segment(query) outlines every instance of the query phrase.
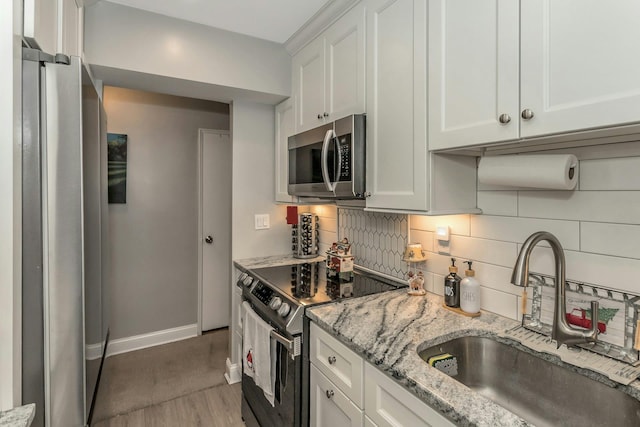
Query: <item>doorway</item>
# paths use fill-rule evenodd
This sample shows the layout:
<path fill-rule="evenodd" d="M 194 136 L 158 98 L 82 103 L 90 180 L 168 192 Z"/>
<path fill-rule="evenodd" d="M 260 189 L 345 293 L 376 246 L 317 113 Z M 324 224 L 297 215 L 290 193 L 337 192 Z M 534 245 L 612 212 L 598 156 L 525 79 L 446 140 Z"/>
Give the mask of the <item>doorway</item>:
<path fill-rule="evenodd" d="M 198 226 L 199 235 L 198 266 L 199 299 L 198 304 L 198 333 L 229 326 L 231 297 L 231 255 L 232 169 L 232 148 L 229 131 L 223 130 L 199 129 L 198 146 L 198 174 L 199 180 L 198 197 L 199 201 Z"/>

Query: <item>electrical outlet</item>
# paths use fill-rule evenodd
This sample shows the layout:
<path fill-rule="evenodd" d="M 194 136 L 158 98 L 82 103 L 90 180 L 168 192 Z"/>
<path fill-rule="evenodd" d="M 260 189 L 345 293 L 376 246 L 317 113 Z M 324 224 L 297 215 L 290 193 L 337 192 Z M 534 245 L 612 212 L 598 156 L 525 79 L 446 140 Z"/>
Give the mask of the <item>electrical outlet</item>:
<path fill-rule="evenodd" d="M 255 225 L 255 229 L 258 230 L 265 229 L 269 229 L 270 227 L 270 218 L 269 214 L 256 214 L 254 217 Z"/>

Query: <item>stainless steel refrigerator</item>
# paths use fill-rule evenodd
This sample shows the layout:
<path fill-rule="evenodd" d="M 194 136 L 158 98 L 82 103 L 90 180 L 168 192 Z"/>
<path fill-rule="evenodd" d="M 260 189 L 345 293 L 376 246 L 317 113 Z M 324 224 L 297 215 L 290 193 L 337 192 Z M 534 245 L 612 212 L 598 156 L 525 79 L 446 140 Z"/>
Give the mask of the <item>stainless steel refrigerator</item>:
<path fill-rule="evenodd" d="M 22 396 L 23 404 L 36 402 L 34 426 L 69 427 L 88 425 L 107 343 L 108 329 L 106 286 L 108 282 L 107 212 L 106 185 L 106 121 L 100 100 L 85 68 L 78 57 L 54 56 L 26 47 L 23 51 L 23 67 L 22 96 L 23 100 L 22 283 Z"/>

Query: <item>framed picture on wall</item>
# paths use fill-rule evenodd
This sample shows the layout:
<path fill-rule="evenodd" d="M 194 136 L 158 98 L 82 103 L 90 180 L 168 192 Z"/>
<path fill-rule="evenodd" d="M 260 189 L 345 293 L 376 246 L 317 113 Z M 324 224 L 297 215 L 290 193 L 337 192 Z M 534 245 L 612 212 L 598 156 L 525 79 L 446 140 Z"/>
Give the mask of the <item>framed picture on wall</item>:
<path fill-rule="evenodd" d="M 113 204 L 126 204 L 127 158 L 127 135 L 123 134 L 107 133 L 108 159 L 108 203 Z"/>

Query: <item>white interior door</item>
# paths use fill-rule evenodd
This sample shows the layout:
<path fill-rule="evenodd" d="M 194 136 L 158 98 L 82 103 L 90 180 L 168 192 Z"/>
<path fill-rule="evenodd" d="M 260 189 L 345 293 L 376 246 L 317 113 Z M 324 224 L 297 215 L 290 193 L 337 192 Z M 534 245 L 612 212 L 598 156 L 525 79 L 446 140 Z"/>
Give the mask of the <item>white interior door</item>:
<path fill-rule="evenodd" d="M 231 167 L 232 147 L 228 131 L 211 130 L 201 129 L 199 133 L 200 165 L 200 242 L 201 314 L 202 330 L 209 330 L 228 326 L 230 322 L 231 255 L 231 181 L 232 171 Z"/>

